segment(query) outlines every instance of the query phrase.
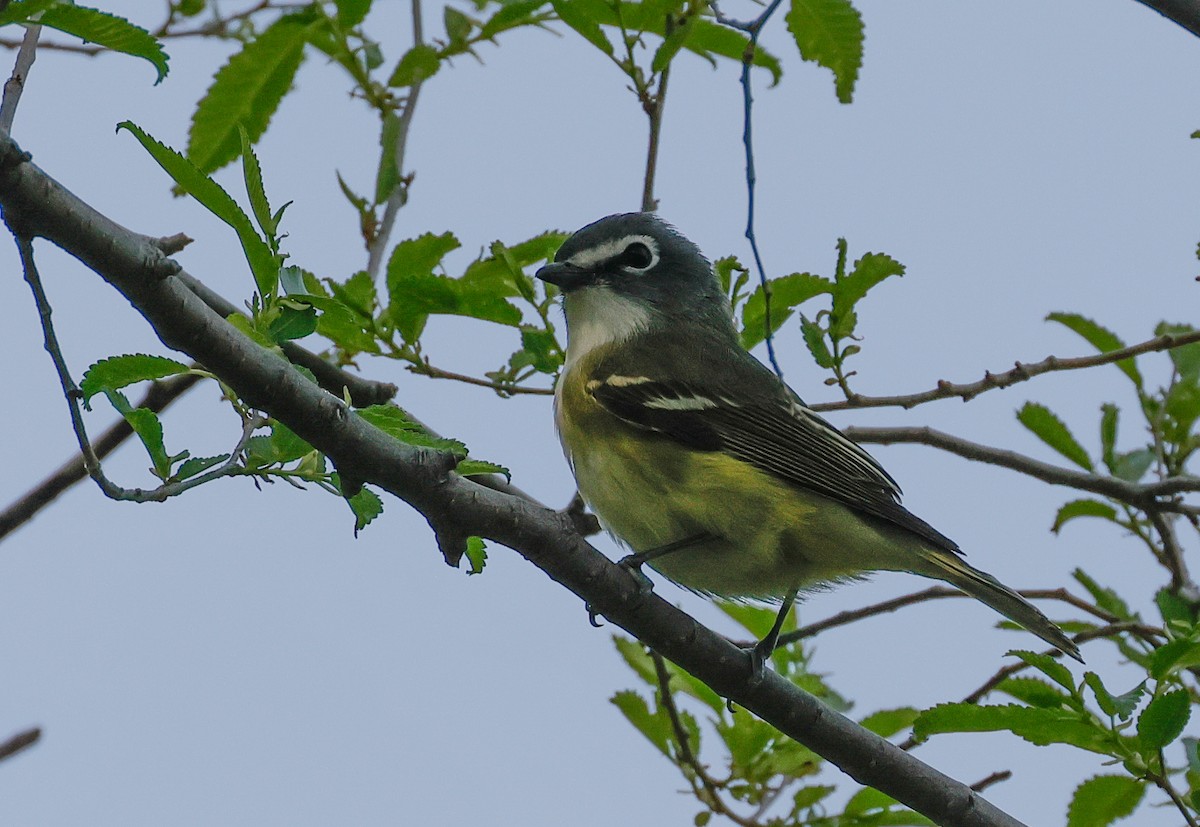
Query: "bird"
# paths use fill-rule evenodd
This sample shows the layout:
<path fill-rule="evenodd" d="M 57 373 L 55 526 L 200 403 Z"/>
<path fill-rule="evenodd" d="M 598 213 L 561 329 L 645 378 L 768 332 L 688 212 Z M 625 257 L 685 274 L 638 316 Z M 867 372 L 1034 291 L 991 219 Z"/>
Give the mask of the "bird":
<path fill-rule="evenodd" d="M 567 334 L 564 364 L 555 388 L 555 424 L 581 496 L 604 528 L 633 552 L 619 561 L 650 588 L 643 564 L 685 588 L 714 598 L 779 602 L 774 628 L 750 650 L 752 669 L 757 675 L 776 646 L 783 622 L 799 594 L 881 570 L 904 571 L 947 582 L 975 598 L 1080 662 L 1079 648 L 1040 611 L 999 580 L 965 562 L 960 546 L 901 505 L 899 485 L 868 452 L 813 411 L 781 378 L 741 346 L 729 300 L 701 249 L 655 213 L 637 212 L 605 216 L 570 235 L 536 276 L 561 291 Z"/>

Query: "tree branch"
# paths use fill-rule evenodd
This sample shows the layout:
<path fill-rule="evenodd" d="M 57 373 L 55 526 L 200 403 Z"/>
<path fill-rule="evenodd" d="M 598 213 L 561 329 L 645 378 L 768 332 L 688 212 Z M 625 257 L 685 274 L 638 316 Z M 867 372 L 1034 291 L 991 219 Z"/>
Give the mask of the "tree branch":
<path fill-rule="evenodd" d="M 1171 20 L 1194 35 L 1200 36 L 1200 3 L 1195 0 L 1136 0 Z"/>
<path fill-rule="evenodd" d="M 729 698 L 837 765 L 858 782 L 878 788 L 936 822 L 967 827 L 1015 827 L 1020 824 L 965 785 L 937 771 L 845 718 L 772 671 L 752 681 L 747 654 L 658 596 L 644 591 L 629 573 L 587 544 L 563 514 L 483 487 L 453 473 L 454 458 L 428 449 L 401 443 L 368 424 L 339 399 L 310 382 L 279 355 L 259 347 L 214 312 L 180 281 L 160 250 L 93 210 L 34 166 L 6 134 L 0 133 L 0 208 L 8 225 L 19 235 L 44 237 L 73 255 L 126 296 L 164 343 L 191 356 L 217 374 L 251 406 L 269 413 L 327 455 L 344 476 L 378 485 L 416 508 L 430 522 L 445 559 L 454 563 L 463 554 L 462 538 L 474 534 L 512 548 L 609 619 Z"/>
<path fill-rule="evenodd" d="M 16 734 L 0 744 L 0 761 L 7 759 L 35 744 L 41 737 L 41 728 L 34 727 Z"/>
<path fill-rule="evenodd" d="M 82 455 L 76 455 L 40 483 L 0 512 L 0 540 L 17 529 L 69 488 L 88 476 Z M 152 383 L 143 397 L 135 406 L 161 412 L 201 379 L 197 374 L 186 374 Z M 97 459 L 103 459 L 134 433 L 131 427 L 122 417 L 91 443 Z"/>
<path fill-rule="evenodd" d="M 1049 356 L 1037 363 L 1028 364 L 1017 361 L 1013 369 L 995 374 L 987 370 L 982 379 L 971 383 L 954 383 L 939 379 L 935 388 L 918 393 L 875 397 L 852 393 L 844 400 L 814 404 L 809 407 L 818 412 L 873 407 L 901 407 L 907 409 L 935 400 L 957 398 L 968 401 L 988 390 L 1008 387 L 1049 372 L 1084 369 L 1112 363 L 1146 353 L 1167 350 L 1200 341 L 1200 330 L 1186 334 L 1161 336 L 1127 347 L 1105 353 L 1082 357 L 1064 358 Z"/>
<path fill-rule="evenodd" d="M 831 628 L 842 626 L 867 618 L 896 611 L 907 606 L 938 599 L 969 597 L 966 593 L 954 588 L 943 586 L 933 586 L 926 589 L 853 610 L 840 612 L 824 620 L 801 627 L 780 637 L 778 642 L 781 647 L 816 635 Z M 1107 623 L 1113 623 L 1119 618 L 1102 610 L 1068 592 L 1064 589 L 1035 589 L 1019 590 L 1019 594 L 1027 598 L 1060 600 L 1090 613 Z"/>
<path fill-rule="evenodd" d="M 1152 483 L 1141 484 L 1052 465 L 1009 450 L 983 445 L 927 427 L 867 427 L 853 426 L 843 430 L 846 435 L 857 442 L 882 444 L 911 443 L 927 445 L 976 461 L 1005 467 L 1052 484 L 1065 486 L 1098 494 L 1145 509 L 1188 514 L 1196 513 L 1196 507 L 1163 498 L 1185 493 L 1200 491 L 1200 478 L 1188 476 L 1174 477 Z"/>
<path fill-rule="evenodd" d="M 36 50 L 42 27 L 38 24 L 27 27 L 22 40 L 11 76 L 5 83 L 3 89 L 3 97 L 0 101 L 0 129 L 11 132 L 17 106 L 30 70 L 36 58 Z"/>

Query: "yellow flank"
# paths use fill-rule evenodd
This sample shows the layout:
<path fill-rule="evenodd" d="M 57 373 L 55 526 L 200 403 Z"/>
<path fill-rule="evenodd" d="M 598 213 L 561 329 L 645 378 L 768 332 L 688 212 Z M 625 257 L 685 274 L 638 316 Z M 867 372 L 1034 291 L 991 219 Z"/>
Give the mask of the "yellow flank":
<path fill-rule="evenodd" d="M 700 592 L 727 597 L 779 599 L 792 590 L 859 575 L 873 569 L 910 570 L 918 566 L 922 548 L 910 535 L 863 519 L 839 503 L 798 488 L 724 453 L 691 451 L 665 436 L 626 423 L 604 410 L 586 390 L 584 379 L 600 354 L 593 352 L 563 373 L 556 397 L 556 417 L 562 442 L 583 497 L 606 528 L 634 551 L 643 552 L 692 536 L 705 535 L 713 538 L 654 559 L 648 564 L 676 583 Z"/>

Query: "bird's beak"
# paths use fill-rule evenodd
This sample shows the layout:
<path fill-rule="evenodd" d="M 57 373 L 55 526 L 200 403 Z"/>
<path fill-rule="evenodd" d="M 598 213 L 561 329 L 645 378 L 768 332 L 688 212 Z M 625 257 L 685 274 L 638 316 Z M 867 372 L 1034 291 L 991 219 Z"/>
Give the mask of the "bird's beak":
<path fill-rule="evenodd" d="M 536 277 L 557 286 L 565 293 L 586 285 L 593 277 L 591 271 L 563 262 L 553 262 L 542 267 L 535 273 Z"/>

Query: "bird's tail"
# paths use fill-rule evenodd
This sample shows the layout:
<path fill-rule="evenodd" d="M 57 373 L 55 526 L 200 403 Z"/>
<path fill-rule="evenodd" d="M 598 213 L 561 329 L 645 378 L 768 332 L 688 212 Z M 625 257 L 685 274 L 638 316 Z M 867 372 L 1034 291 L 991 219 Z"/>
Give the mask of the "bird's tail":
<path fill-rule="evenodd" d="M 923 559 L 932 564 L 929 570 L 921 573 L 947 582 L 994 609 L 1076 660 L 1083 662 L 1078 648 L 1057 625 L 1052 622 L 1039 610 L 1014 591 L 990 575 L 971 566 L 956 555 L 937 551 L 923 555 Z"/>

